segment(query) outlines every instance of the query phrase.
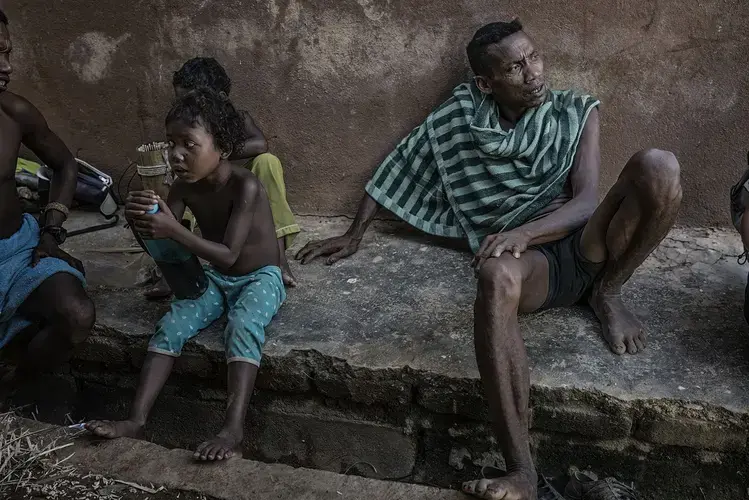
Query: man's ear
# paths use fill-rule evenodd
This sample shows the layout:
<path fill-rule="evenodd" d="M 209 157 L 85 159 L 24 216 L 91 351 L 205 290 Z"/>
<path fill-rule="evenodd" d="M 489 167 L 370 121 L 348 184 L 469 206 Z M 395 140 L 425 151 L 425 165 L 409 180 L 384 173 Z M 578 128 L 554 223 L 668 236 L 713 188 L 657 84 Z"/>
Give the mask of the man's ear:
<path fill-rule="evenodd" d="M 475 82 L 480 91 L 485 94 L 492 94 L 492 89 L 491 85 L 489 81 L 486 77 L 482 76 L 475 76 L 474 79 Z"/>
<path fill-rule="evenodd" d="M 232 150 L 227 151 L 222 151 L 220 157 L 225 160 L 229 158 L 231 156 Z"/>

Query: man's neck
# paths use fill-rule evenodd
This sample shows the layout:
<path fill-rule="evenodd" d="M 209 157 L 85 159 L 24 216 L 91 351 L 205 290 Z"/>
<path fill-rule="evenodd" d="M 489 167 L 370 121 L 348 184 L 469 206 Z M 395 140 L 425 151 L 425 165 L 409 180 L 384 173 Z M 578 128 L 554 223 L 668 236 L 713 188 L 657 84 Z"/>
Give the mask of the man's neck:
<path fill-rule="evenodd" d="M 526 112 L 529 108 L 519 108 L 509 107 L 504 105 L 497 102 L 497 106 L 499 111 L 500 116 L 510 127 L 514 127 L 520 119 Z"/>

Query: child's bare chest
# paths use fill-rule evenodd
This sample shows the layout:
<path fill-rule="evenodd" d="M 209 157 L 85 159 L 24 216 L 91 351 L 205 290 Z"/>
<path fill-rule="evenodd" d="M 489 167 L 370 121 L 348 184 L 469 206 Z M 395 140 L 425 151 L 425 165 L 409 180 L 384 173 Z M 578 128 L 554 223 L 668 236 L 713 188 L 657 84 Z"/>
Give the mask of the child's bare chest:
<path fill-rule="evenodd" d="M 233 200 L 224 193 L 210 193 L 212 194 L 195 195 L 186 198 L 186 205 L 192 212 L 200 228 L 201 234 L 207 239 L 218 242 L 222 241 L 225 233 L 227 224 L 230 217 L 233 205 Z"/>

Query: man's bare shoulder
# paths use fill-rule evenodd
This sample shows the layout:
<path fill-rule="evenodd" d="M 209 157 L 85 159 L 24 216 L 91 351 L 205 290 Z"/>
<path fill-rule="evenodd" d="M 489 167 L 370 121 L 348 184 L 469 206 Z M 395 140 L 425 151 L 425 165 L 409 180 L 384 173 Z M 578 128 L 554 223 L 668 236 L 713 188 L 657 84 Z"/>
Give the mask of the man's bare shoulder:
<path fill-rule="evenodd" d="M 7 115 L 21 124 L 26 124 L 33 123 L 43 118 L 41 114 L 33 104 L 23 97 L 8 91 L 4 91 L 0 96 L 0 109 Z"/>

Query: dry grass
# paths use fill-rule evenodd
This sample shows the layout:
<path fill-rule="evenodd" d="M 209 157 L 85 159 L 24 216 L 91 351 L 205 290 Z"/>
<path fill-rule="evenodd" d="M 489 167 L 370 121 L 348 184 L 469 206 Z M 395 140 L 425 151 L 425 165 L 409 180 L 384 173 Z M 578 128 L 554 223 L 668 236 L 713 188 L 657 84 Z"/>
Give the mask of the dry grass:
<path fill-rule="evenodd" d="M 67 463 L 72 456 L 73 439 L 83 432 L 66 428 L 53 427 L 34 431 L 24 428 L 20 419 L 13 412 L 0 414 L 0 498 L 43 498 L 65 500 L 118 500 L 136 497 L 141 498 L 166 491 L 163 487 L 154 488 L 91 474 L 82 475 L 72 466 Z"/>
<path fill-rule="evenodd" d="M 73 467 L 64 464 L 73 454 L 64 455 L 65 450 L 74 444 L 68 439 L 62 439 L 68 437 L 58 429 L 45 429 L 32 431 L 19 427 L 16 423 L 16 416 L 12 413 L 0 414 L 0 492 L 27 486 L 32 483 L 38 483 L 54 477 L 68 476 L 74 471 Z M 61 454 L 65 458 L 58 458 Z"/>

